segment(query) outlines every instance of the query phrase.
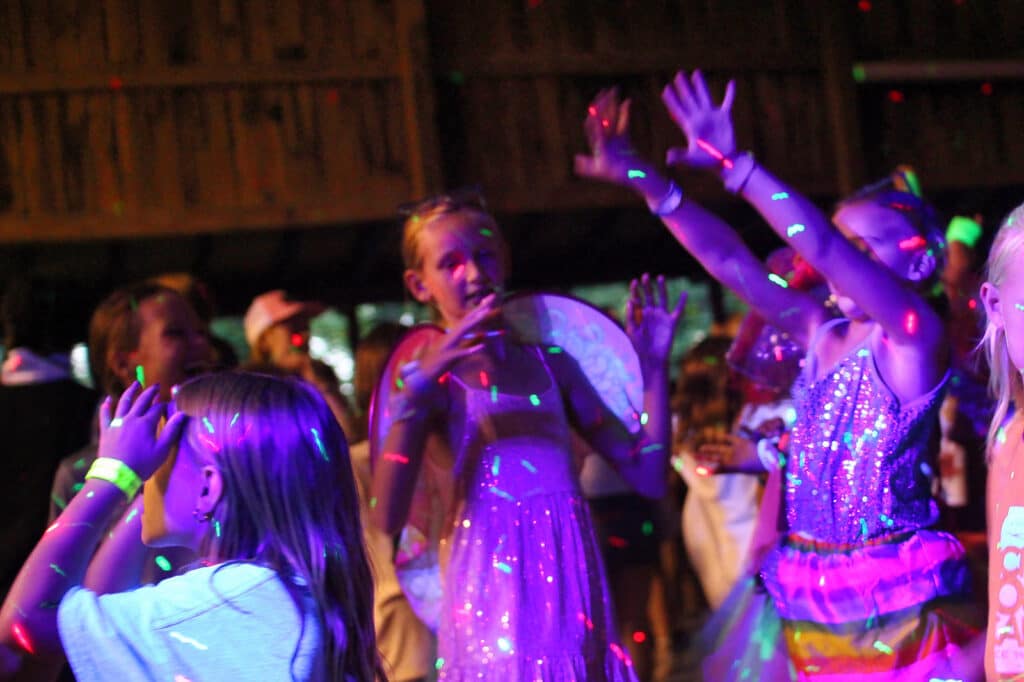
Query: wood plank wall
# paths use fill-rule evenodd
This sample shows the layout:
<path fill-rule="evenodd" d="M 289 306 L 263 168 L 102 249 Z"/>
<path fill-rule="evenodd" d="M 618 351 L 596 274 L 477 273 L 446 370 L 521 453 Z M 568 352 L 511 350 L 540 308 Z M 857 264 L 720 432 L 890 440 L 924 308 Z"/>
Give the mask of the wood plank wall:
<path fill-rule="evenodd" d="M 430 136 L 421 123 L 422 58 L 422 3 L 417 0 L 75 0 L 47 2 L 12 0 L 0 4 L 0 241 L 186 233 L 370 219 L 428 185 Z"/>
<path fill-rule="evenodd" d="M 580 120 L 596 90 L 615 83 L 636 100 L 637 146 L 658 157 L 683 139 L 663 112 L 657 94 L 676 69 L 702 67 L 718 92 L 729 76 L 737 79 L 736 121 L 740 141 L 767 164 L 808 192 L 833 196 L 903 160 L 917 164 L 930 186 L 985 186 L 1024 181 L 1024 133 L 1018 122 L 1024 95 L 1015 40 L 1024 33 L 1024 4 L 994 1 L 911 0 L 863 3 L 821 3 L 814 0 L 587 0 L 10 0 L 0 4 L 0 242 L 208 233 L 245 229 L 359 222 L 389 217 L 397 203 L 442 187 L 474 182 L 482 184 L 498 209 L 512 212 L 566 210 L 631 200 L 572 176 L 571 156 L 585 149 Z M 978 77 L 938 82 L 934 74 L 894 81 L 879 75 L 894 63 L 938 59 L 972 65 Z M 998 78 L 988 79 L 977 59 L 1002 60 Z M 701 195 L 720 191 L 684 174 L 688 189 Z M 852 76 L 854 64 L 863 65 L 859 85 Z M 991 92 L 980 96 L 977 89 L 990 80 Z"/>

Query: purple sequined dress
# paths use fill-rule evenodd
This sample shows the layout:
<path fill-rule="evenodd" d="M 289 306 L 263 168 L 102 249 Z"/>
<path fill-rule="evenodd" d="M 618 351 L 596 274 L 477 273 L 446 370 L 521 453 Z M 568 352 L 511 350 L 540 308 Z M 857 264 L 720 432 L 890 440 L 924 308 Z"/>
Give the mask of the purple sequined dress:
<path fill-rule="evenodd" d="M 453 374 L 451 384 L 456 412 L 449 419 L 449 441 L 453 447 L 454 508 L 441 549 L 444 594 L 438 635 L 439 677 L 444 680 L 500 680 L 504 682 L 535 680 L 636 680 L 627 655 L 616 641 L 609 594 L 587 504 L 581 493 L 569 452 L 569 428 L 560 391 L 548 370 L 548 389 L 533 395 L 507 395 L 496 388 L 484 389 L 469 386 Z M 542 353 L 536 353 L 547 372 Z"/>
<path fill-rule="evenodd" d="M 732 624 L 747 629 L 760 655 L 743 652 L 719 657 L 731 665 L 730 672 L 715 679 L 741 679 L 766 661 L 785 656 L 784 676 L 832 681 L 970 679 L 960 649 L 977 635 L 980 622 L 970 596 L 970 582 L 963 549 L 952 535 L 930 529 L 939 515 L 930 491 L 937 415 L 946 381 L 912 402 L 902 406 L 879 375 L 868 339 L 814 381 L 816 369 L 810 361 L 792 390 L 797 409 L 783 480 L 786 536 L 764 559 L 758 580 L 768 591 L 761 601 L 750 595 L 731 598 L 737 608 L 762 608 L 763 613 L 732 614 Z M 820 335 L 848 320 L 827 322 Z M 727 632 L 722 648 L 729 650 Z"/>

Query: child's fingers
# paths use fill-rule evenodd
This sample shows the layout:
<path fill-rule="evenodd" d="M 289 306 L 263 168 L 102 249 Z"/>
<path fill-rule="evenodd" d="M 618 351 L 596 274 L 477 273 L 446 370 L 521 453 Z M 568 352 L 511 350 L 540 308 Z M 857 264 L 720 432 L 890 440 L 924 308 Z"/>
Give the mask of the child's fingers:
<path fill-rule="evenodd" d="M 688 292 L 682 291 L 680 295 L 676 305 L 673 311 L 673 316 L 675 319 L 679 319 L 685 310 L 688 298 Z"/>
<path fill-rule="evenodd" d="M 735 80 L 730 79 L 727 85 L 720 109 L 726 112 L 730 112 L 733 104 L 735 93 Z"/>
<path fill-rule="evenodd" d="M 100 406 L 99 415 L 99 421 L 101 429 L 107 428 L 112 419 L 111 409 L 112 405 L 112 396 L 107 395 Z"/>
<path fill-rule="evenodd" d="M 696 68 L 692 74 L 691 79 L 693 86 L 692 91 L 694 95 L 696 103 L 702 108 L 706 109 L 712 107 L 710 95 L 706 83 L 700 70 Z"/>
<path fill-rule="evenodd" d="M 680 111 L 687 115 L 693 111 L 696 107 L 697 102 L 690 83 L 685 72 L 680 70 L 676 75 L 673 81 L 675 91 L 680 107 Z"/>
<path fill-rule="evenodd" d="M 627 99 L 623 101 L 619 109 L 617 125 L 615 130 L 617 135 L 625 135 L 628 131 L 631 106 L 631 99 Z"/>
<path fill-rule="evenodd" d="M 153 384 L 142 391 L 134 403 L 128 415 L 141 417 L 147 413 L 151 408 L 155 400 L 159 394 L 159 384 Z"/>
<path fill-rule="evenodd" d="M 122 418 L 129 413 L 134 403 L 136 397 L 141 390 L 141 385 L 136 381 L 129 385 L 121 395 L 114 413 L 114 418 Z"/>
<path fill-rule="evenodd" d="M 641 281 L 645 297 L 645 307 L 652 307 L 657 305 L 655 296 L 654 287 L 649 273 L 644 273 L 642 276 Z"/>
<path fill-rule="evenodd" d="M 578 175 L 584 177 L 597 178 L 603 176 L 596 170 L 598 167 L 594 158 L 586 155 L 576 155 L 574 158 L 574 172 Z"/>
<path fill-rule="evenodd" d="M 662 309 L 667 310 L 669 305 L 669 299 L 667 289 L 667 284 L 664 275 L 659 275 L 657 278 L 657 285 L 658 293 L 660 298 L 659 305 Z"/>
<path fill-rule="evenodd" d="M 175 412 L 166 422 L 158 437 L 154 448 L 159 452 L 166 452 L 169 447 L 180 438 L 188 416 L 182 412 Z"/>

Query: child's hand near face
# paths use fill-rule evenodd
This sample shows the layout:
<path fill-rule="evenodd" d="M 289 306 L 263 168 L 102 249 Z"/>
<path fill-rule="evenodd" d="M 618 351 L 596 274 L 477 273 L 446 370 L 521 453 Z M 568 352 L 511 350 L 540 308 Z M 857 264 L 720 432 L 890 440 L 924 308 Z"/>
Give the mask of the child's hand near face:
<path fill-rule="evenodd" d="M 134 382 L 121 396 L 116 406 L 112 408 L 112 401 L 109 397 L 100 408 L 100 441 L 97 455 L 101 458 L 111 458 L 122 462 L 144 480 L 150 477 L 166 458 L 172 443 L 177 441 L 186 418 L 184 414 L 177 413 L 170 417 L 158 437 L 157 432 L 160 421 L 165 413 L 166 404 L 157 402 L 160 386 L 153 385 L 144 390 L 138 382 Z"/>

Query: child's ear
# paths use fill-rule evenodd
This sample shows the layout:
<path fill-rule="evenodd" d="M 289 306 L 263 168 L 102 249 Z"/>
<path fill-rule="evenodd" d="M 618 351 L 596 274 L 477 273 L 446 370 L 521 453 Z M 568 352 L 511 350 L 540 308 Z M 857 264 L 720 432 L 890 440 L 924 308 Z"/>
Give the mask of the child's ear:
<path fill-rule="evenodd" d="M 203 486 L 199 494 L 196 505 L 197 512 L 202 515 L 212 513 L 217 504 L 220 500 L 223 493 L 223 480 L 219 470 L 216 466 L 210 465 L 206 465 L 202 467 L 201 474 L 203 478 Z"/>
<path fill-rule="evenodd" d="M 998 290 L 996 286 L 990 282 L 986 281 L 980 286 L 980 297 L 984 306 L 988 320 L 992 324 L 998 329 L 1003 329 L 1004 323 L 1001 307 L 1001 298 Z"/>
<path fill-rule="evenodd" d="M 404 273 L 403 278 L 407 288 L 412 296 L 419 302 L 426 304 L 432 300 L 432 296 L 425 286 L 421 276 L 416 270 L 408 269 Z"/>
<path fill-rule="evenodd" d="M 926 280 L 932 276 L 937 266 L 937 261 L 933 251 L 930 249 L 922 249 L 917 252 L 909 266 L 908 275 L 908 279 L 914 282 L 921 282 Z"/>

